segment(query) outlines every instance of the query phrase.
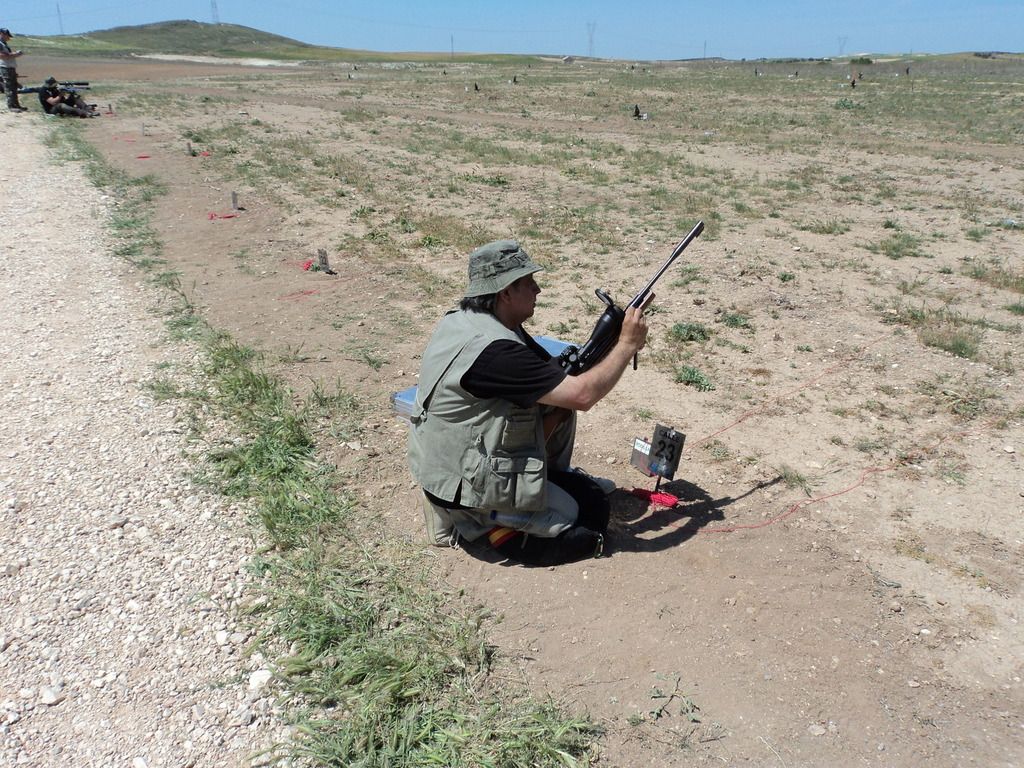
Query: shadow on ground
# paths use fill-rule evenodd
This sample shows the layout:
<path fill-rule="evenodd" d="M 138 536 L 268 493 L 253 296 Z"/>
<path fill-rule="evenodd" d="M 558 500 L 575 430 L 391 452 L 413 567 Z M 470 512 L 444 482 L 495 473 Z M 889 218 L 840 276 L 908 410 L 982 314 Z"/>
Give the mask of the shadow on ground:
<path fill-rule="evenodd" d="M 612 516 L 610 528 L 611 550 L 621 552 L 656 552 L 680 545 L 690 539 L 708 524 L 725 519 L 724 510 L 731 505 L 747 497 L 756 491 L 769 487 L 781 481 L 781 476 L 757 484 L 741 495 L 714 498 L 703 488 L 687 481 L 677 480 L 660 486 L 659 491 L 676 496 L 680 502 L 672 508 L 651 505 L 647 500 L 620 489 L 612 495 Z"/>
<path fill-rule="evenodd" d="M 609 557 L 618 552 L 642 553 L 662 551 L 685 543 L 710 523 L 725 520 L 724 509 L 756 492 L 780 482 L 783 478 L 777 477 L 757 484 L 741 495 L 714 498 L 703 488 L 687 481 L 674 481 L 661 486 L 659 490 L 677 497 L 680 501 L 675 507 L 667 508 L 654 505 L 628 491 L 619 488 L 611 494 L 611 519 L 602 556 Z M 462 547 L 467 554 L 479 560 L 499 565 L 533 567 L 507 558 L 488 544 L 486 537 L 474 542 L 463 542 Z"/>

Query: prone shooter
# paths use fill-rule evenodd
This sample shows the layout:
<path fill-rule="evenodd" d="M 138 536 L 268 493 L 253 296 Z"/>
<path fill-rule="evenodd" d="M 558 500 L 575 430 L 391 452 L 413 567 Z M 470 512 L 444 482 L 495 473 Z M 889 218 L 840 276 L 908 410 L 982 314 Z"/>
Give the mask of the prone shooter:
<path fill-rule="evenodd" d="M 89 82 L 59 82 L 52 76 L 45 81 L 44 86 L 19 89 L 19 93 L 37 93 L 42 108 L 46 114 L 61 116 L 67 116 L 84 118 L 99 116 L 95 105 L 87 104 L 79 93 L 80 89 L 88 89 Z"/>

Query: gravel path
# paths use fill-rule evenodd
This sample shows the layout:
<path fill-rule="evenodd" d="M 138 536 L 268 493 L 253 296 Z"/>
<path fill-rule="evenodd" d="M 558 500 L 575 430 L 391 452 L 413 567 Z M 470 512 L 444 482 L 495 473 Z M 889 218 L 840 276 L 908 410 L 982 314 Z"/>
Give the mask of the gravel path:
<path fill-rule="evenodd" d="M 0 753 L 1 765 L 62 766 L 246 766 L 266 760 L 253 755 L 282 737 L 261 658 L 244 656 L 248 634 L 232 620 L 251 550 L 244 510 L 191 485 L 183 452 L 185 440 L 173 403 L 155 404 L 142 386 L 159 362 L 194 363 L 195 350 L 166 343 L 161 323 L 149 311 L 157 297 L 130 268 L 112 256 L 104 228 L 111 202 L 86 182 L 79 166 L 47 166 L 41 138 L 49 127 L 34 115 L 0 114 L 4 161 L 0 166 L 0 221 L 5 229 L 0 260 L 0 332 L 4 347 L 0 402 Z"/>

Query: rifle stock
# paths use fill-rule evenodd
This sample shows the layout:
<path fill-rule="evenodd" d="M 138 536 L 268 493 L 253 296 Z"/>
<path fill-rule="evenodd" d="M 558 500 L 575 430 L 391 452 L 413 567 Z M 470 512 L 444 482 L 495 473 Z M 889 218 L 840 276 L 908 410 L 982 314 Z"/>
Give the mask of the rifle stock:
<path fill-rule="evenodd" d="M 582 347 L 569 346 L 558 357 L 559 364 L 571 375 L 577 375 L 593 367 L 603 359 L 618 340 L 625 314 L 625 310 L 616 306 L 610 296 L 604 290 L 598 289 L 594 292 L 602 302 L 606 304 L 606 308 L 598 320 L 589 338 Z M 704 221 L 699 221 L 677 245 L 671 254 L 647 283 L 633 298 L 626 307 L 641 307 L 648 298 L 654 285 L 696 237 L 700 235 L 704 228 Z"/>

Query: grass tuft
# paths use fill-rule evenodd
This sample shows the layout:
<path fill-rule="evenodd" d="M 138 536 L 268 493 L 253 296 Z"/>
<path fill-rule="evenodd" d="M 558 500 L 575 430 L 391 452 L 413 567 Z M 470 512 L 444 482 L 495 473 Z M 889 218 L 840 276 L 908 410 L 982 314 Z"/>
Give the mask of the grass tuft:
<path fill-rule="evenodd" d="M 899 232 L 883 240 L 871 250 L 877 250 L 891 259 L 897 260 L 906 257 L 920 257 L 924 255 L 920 247 L 920 238 L 907 233 Z"/>
<path fill-rule="evenodd" d="M 980 264 L 973 264 L 966 270 L 969 276 L 983 283 L 996 288 L 1024 295 L 1024 274 L 1016 273 L 1000 267 L 990 267 Z"/>
<path fill-rule="evenodd" d="M 700 342 L 707 341 L 711 335 L 710 331 L 702 323 L 696 322 L 677 322 L 668 332 L 668 336 L 671 341 L 680 342 Z"/>
<path fill-rule="evenodd" d="M 778 471 L 781 479 L 788 488 L 795 488 L 801 490 L 809 497 L 811 496 L 812 487 L 810 482 L 803 474 L 787 465 L 782 465 Z"/>
<path fill-rule="evenodd" d="M 731 328 L 749 330 L 754 330 L 749 316 L 742 312 L 735 311 L 733 312 L 723 312 L 719 318 L 719 322 L 723 323 L 726 327 Z"/>
<path fill-rule="evenodd" d="M 702 392 L 711 391 L 715 389 L 714 383 L 703 373 L 697 368 L 690 366 L 681 366 L 676 370 L 675 381 L 693 387 Z"/>
<path fill-rule="evenodd" d="M 948 323 L 944 323 L 932 326 L 920 328 L 918 334 L 921 341 L 925 345 L 943 350 L 961 358 L 972 360 L 977 359 L 982 338 L 982 332 L 975 328 L 969 327 L 963 327 Z"/>
<path fill-rule="evenodd" d="M 805 225 L 798 227 L 802 230 L 824 235 L 836 235 L 848 233 L 851 228 L 850 224 L 837 218 L 833 217 L 823 220 L 817 220 Z"/>
<path fill-rule="evenodd" d="M 889 323 L 900 323 L 916 329 L 920 341 L 927 346 L 938 348 L 962 358 L 974 360 L 979 356 L 985 328 L 991 327 L 1003 330 L 1008 328 L 983 320 L 973 319 L 945 309 L 931 309 L 910 307 L 902 304 L 898 304 L 888 310 L 882 321 Z"/>

